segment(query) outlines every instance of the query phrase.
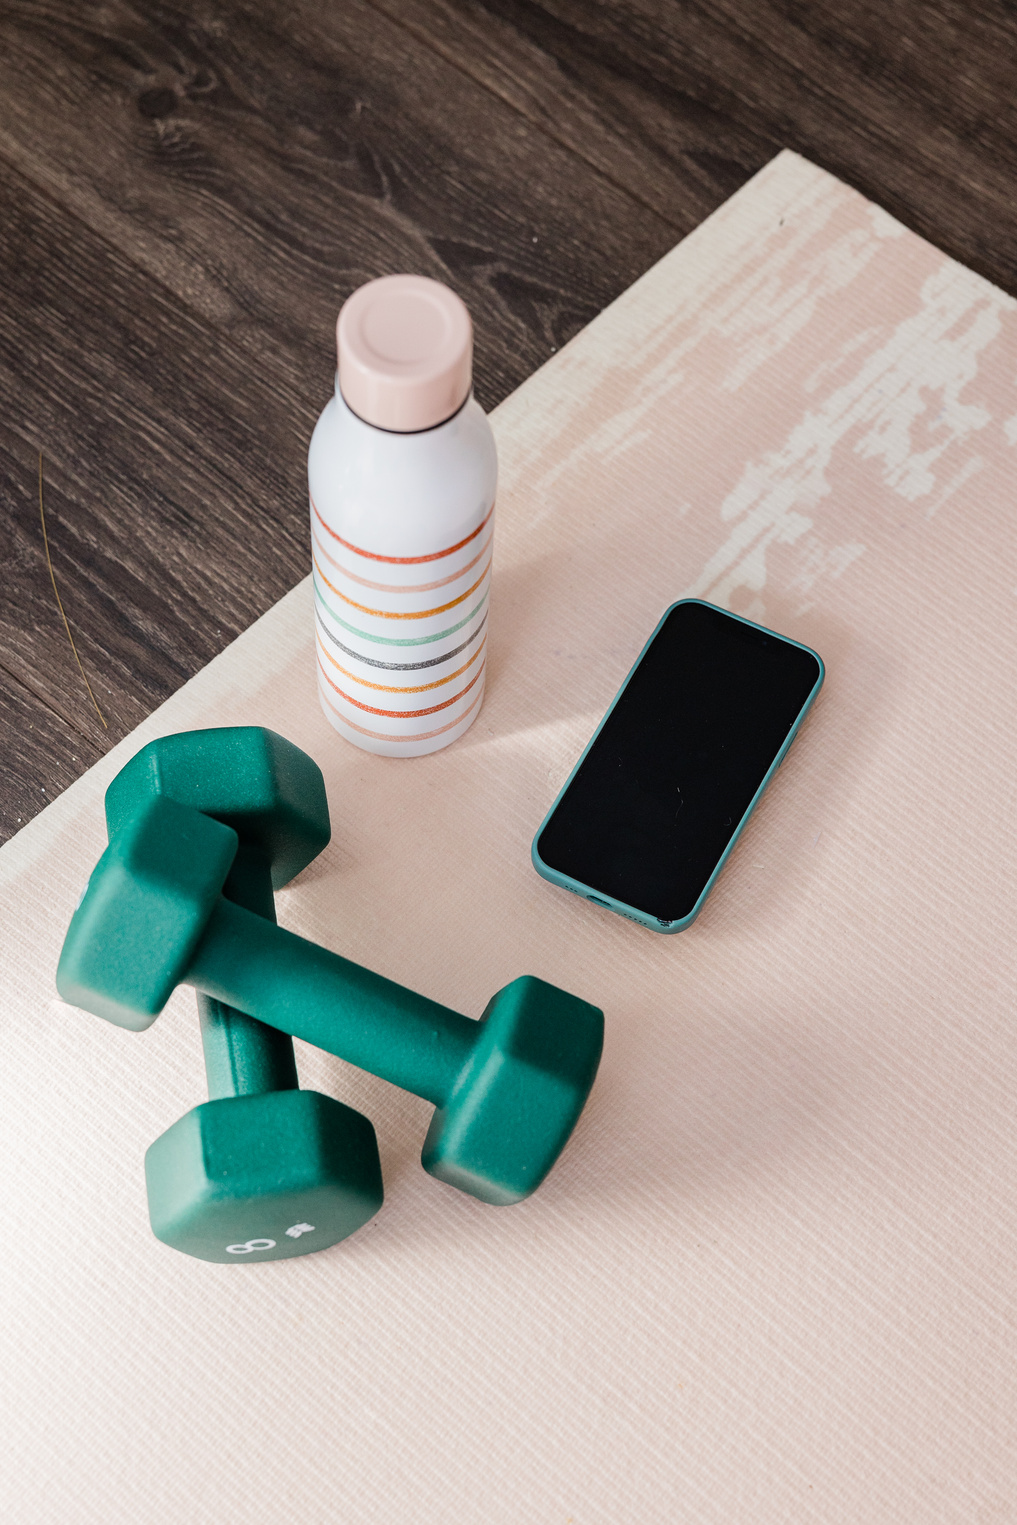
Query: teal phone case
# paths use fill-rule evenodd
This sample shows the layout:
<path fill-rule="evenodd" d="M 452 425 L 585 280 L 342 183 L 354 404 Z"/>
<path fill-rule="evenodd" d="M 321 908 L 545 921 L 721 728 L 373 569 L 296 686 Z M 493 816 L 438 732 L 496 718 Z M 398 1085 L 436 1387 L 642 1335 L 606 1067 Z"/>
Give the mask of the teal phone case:
<path fill-rule="evenodd" d="M 673 921 L 662 920 L 595 889 L 548 866 L 540 858 L 537 845 L 540 837 L 663 624 L 673 610 L 682 604 L 695 603 L 718 609 L 703 599 L 680 599 L 668 607 L 657 624 L 537 830 L 531 848 L 531 858 L 537 873 L 551 883 L 587 899 L 655 931 L 669 934 L 683 931 L 696 919 L 719 874 L 769 783 L 779 767 L 817 695 L 825 678 L 825 667 L 817 652 L 804 644 L 726 610 L 719 610 L 725 615 L 809 653 L 818 663 L 819 676 L 788 733 L 787 737 L 740 820 L 692 910 L 683 918 Z"/>

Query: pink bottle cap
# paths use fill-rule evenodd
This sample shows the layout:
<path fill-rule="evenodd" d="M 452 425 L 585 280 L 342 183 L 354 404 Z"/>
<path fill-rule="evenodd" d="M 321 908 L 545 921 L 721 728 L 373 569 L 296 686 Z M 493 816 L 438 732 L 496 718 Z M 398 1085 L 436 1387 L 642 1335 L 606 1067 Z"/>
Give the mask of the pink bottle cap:
<path fill-rule="evenodd" d="M 452 416 L 468 398 L 472 379 L 472 323 L 466 306 L 456 294 L 434 279 L 412 275 L 395 275 L 374 280 L 357 289 L 342 306 L 337 325 L 338 377 L 341 394 L 352 411 L 369 424 L 392 431 L 411 432 L 431 428 Z"/>

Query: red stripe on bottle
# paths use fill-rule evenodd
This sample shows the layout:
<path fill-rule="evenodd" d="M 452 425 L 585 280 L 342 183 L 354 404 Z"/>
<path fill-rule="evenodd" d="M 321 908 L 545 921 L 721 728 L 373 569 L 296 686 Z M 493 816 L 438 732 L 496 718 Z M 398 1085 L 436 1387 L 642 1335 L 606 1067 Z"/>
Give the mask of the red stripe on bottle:
<path fill-rule="evenodd" d="M 312 510 L 327 533 L 345 548 L 366 559 L 388 564 L 409 565 L 421 564 L 441 559 L 461 549 L 475 539 L 485 527 L 494 511 L 494 502 L 483 520 L 474 531 L 455 544 L 445 549 L 426 555 L 411 557 L 401 557 L 387 556 L 363 550 L 339 535 L 329 526 L 321 515 L 312 497 L 310 501 Z"/>

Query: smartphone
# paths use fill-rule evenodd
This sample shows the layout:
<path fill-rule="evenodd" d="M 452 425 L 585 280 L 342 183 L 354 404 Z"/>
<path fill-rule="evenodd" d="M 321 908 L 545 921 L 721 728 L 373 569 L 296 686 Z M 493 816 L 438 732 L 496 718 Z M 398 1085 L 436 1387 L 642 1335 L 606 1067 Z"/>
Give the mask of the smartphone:
<path fill-rule="evenodd" d="M 815 650 L 696 598 L 675 602 L 664 614 L 537 832 L 531 854 L 536 871 L 547 880 L 660 932 L 681 932 L 695 919 L 744 826 L 789 747 L 824 678 L 824 665 Z"/>

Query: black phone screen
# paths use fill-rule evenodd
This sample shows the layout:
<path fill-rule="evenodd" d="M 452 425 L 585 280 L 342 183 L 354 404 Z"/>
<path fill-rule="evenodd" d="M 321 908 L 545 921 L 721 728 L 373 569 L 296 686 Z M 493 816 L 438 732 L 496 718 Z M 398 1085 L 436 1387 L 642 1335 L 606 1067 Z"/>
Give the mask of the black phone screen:
<path fill-rule="evenodd" d="M 665 923 L 682 920 L 694 910 L 753 799 L 822 678 L 822 665 L 811 651 L 703 602 L 691 600 L 675 604 L 645 651 L 537 841 L 537 852 L 545 866 Z"/>

